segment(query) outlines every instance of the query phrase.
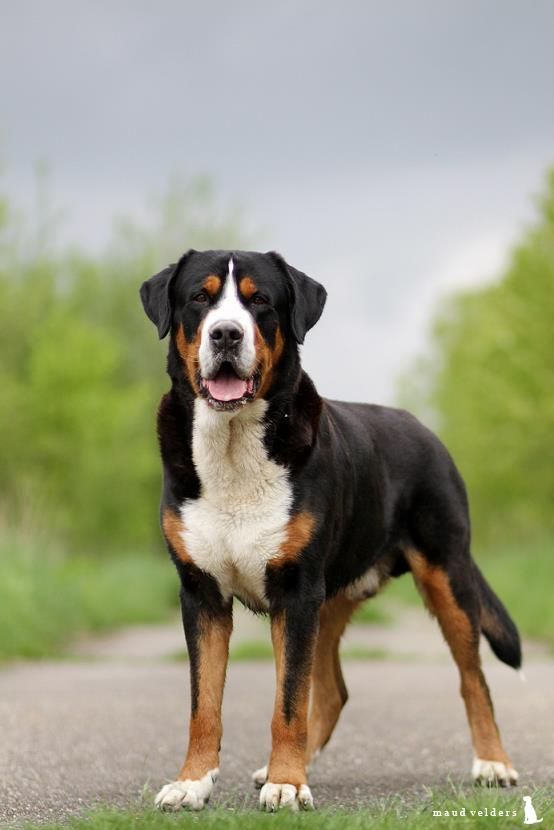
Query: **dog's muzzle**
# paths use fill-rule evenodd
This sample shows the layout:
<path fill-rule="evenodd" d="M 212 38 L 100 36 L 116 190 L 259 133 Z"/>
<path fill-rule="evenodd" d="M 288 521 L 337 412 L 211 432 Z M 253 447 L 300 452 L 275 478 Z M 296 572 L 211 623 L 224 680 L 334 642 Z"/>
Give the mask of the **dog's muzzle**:
<path fill-rule="evenodd" d="M 209 364 L 202 378 L 201 387 L 210 404 L 218 409 L 231 409 L 255 397 L 256 379 L 252 372 L 252 367 L 244 364 L 243 347 L 245 336 L 244 330 L 240 324 L 231 320 L 219 320 L 212 325 L 208 331 L 209 349 Z"/>
<path fill-rule="evenodd" d="M 244 331 L 240 325 L 233 321 L 223 320 L 225 321 L 219 321 L 212 326 L 209 332 L 209 337 L 212 350 L 215 354 L 223 353 L 224 359 L 228 359 L 237 353 L 244 338 Z"/>

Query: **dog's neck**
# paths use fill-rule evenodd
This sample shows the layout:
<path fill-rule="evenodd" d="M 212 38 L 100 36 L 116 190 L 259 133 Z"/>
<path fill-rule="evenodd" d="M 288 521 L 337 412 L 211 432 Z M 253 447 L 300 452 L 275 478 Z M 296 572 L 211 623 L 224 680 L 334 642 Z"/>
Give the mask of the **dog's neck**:
<path fill-rule="evenodd" d="M 322 408 L 322 400 L 318 394 L 312 381 L 304 371 L 300 370 L 295 383 L 290 389 L 274 396 L 269 402 L 266 418 L 266 445 L 270 454 L 276 461 L 292 468 L 301 467 L 308 458 L 316 440 Z"/>
<path fill-rule="evenodd" d="M 248 402 L 236 413 L 210 411 L 212 416 L 209 422 L 215 426 L 220 425 L 226 429 L 227 422 L 238 416 L 241 423 L 249 426 L 260 434 L 268 457 L 287 467 L 295 469 L 303 465 L 309 456 L 316 439 L 322 406 L 322 401 L 308 375 L 302 370 L 298 361 L 296 365 L 284 367 L 285 371 L 279 374 L 278 381 L 265 399 Z M 207 402 L 198 398 L 182 370 L 169 372 L 172 361 L 168 359 L 168 370 L 172 379 L 172 392 L 181 414 L 180 418 L 191 428 L 199 402 L 208 410 Z"/>
<path fill-rule="evenodd" d="M 267 401 L 260 399 L 249 402 L 236 411 L 216 411 L 204 400 L 199 398 L 195 400 L 192 436 L 192 451 L 195 468 L 202 484 L 203 496 L 213 503 L 224 505 L 226 510 L 242 509 L 260 501 L 278 485 L 286 473 L 283 467 L 271 461 L 265 444 Z"/>

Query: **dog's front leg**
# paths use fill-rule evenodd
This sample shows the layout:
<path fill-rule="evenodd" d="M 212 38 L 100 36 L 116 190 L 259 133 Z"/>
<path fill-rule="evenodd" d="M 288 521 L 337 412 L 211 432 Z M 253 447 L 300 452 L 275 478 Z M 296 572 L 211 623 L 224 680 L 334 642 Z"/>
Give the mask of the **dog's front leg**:
<path fill-rule="evenodd" d="M 283 806 L 293 809 L 313 809 L 313 799 L 307 783 L 306 769 L 307 719 L 312 665 L 318 621 L 319 602 L 315 597 L 305 598 L 299 594 L 294 596 L 288 596 L 284 603 L 277 603 L 271 612 L 271 629 L 276 667 L 276 691 L 274 711 L 271 728 L 272 734 L 272 746 L 268 768 L 267 781 L 260 792 L 260 805 L 263 810 L 273 811 Z"/>
<path fill-rule="evenodd" d="M 202 809 L 208 801 L 219 772 L 219 755 L 222 733 L 221 710 L 228 655 L 229 640 L 232 629 L 232 603 L 224 603 L 210 578 L 203 575 L 188 582 L 185 576 L 181 593 L 181 605 L 190 665 L 191 699 L 191 711 L 188 749 L 184 763 L 175 781 L 163 787 L 156 799 L 156 804 L 160 809 L 174 811 L 182 808 L 196 810 Z"/>

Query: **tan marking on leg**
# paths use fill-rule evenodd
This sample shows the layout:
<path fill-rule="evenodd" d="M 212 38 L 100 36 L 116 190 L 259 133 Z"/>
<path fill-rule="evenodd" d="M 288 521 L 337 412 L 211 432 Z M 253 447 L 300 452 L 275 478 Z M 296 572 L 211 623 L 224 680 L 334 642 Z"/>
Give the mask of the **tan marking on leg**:
<path fill-rule="evenodd" d="M 199 638 L 198 699 L 196 709 L 191 715 L 189 733 L 189 744 L 186 758 L 176 780 L 198 780 L 219 766 L 219 755 L 222 733 L 221 710 L 228 657 L 229 640 L 232 630 L 232 616 L 204 622 Z"/>
<path fill-rule="evenodd" d="M 341 594 L 324 603 L 320 612 L 319 630 L 316 645 L 312 673 L 311 706 L 308 730 L 308 743 L 305 762 L 309 764 L 315 753 L 322 749 L 330 739 L 348 695 L 341 668 L 339 652 L 340 639 L 356 607 L 360 604 L 360 600 L 352 600 Z"/>
<path fill-rule="evenodd" d="M 257 286 L 250 276 L 245 276 L 240 280 L 239 287 L 240 292 L 245 299 L 249 300 L 257 291 Z"/>
<path fill-rule="evenodd" d="M 184 530 L 184 526 L 180 517 L 169 508 L 165 508 L 162 517 L 162 524 L 164 535 L 173 550 L 181 562 L 186 563 L 192 563 L 192 560 L 187 550 L 186 545 L 181 535 Z"/>
<path fill-rule="evenodd" d="M 307 715 L 309 698 L 310 672 L 311 665 L 303 667 L 305 674 L 300 679 L 295 698 L 294 713 L 290 720 L 286 720 L 284 713 L 284 687 L 286 664 L 285 641 L 285 617 L 281 615 L 272 620 L 271 632 L 276 664 L 276 691 L 274 711 L 271 728 L 272 734 L 272 747 L 268 770 L 268 780 L 274 784 L 288 783 L 298 788 L 307 782 L 305 764 L 307 733 Z"/>
<path fill-rule="evenodd" d="M 287 524 L 285 539 L 281 546 L 278 554 L 272 558 L 269 564 L 270 567 L 279 567 L 285 564 L 293 563 L 307 546 L 311 540 L 316 523 L 314 515 L 306 511 L 303 511 L 293 515 Z"/>
<path fill-rule="evenodd" d="M 199 352 L 202 329 L 202 322 L 196 333 L 193 341 L 189 343 L 186 339 L 182 323 L 179 327 L 176 334 L 176 343 L 177 349 L 183 363 L 186 375 L 193 388 L 194 392 L 200 396 L 200 391 L 197 380 L 199 365 Z"/>
<path fill-rule="evenodd" d="M 430 611 L 437 619 L 459 670 L 461 681 L 461 692 L 466 708 L 475 753 L 478 758 L 501 762 L 511 767 L 511 762 L 502 745 L 498 729 L 494 717 L 493 707 L 489 691 L 481 666 L 479 651 L 479 631 L 473 628 L 468 617 L 455 600 L 447 573 L 442 568 L 431 566 L 418 551 L 407 551 L 406 555 L 415 580 Z"/>
<path fill-rule="evenodd" d="M 203 285 L 203 289 L 213 298 L 219 291 L 221 287 L 221 280 L 219 276 L 213 275 L 209 275 L 204 281 Z"/>

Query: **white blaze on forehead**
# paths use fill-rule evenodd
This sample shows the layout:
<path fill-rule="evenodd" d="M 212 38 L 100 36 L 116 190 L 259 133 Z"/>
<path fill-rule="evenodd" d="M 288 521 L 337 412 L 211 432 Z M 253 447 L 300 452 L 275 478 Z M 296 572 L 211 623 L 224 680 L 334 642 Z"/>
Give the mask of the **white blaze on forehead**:
<path fill-rule="evenodd" d="M 234 264 L 233 259 L 231 255 L 228 265 L 228 271 L 222 293 L 217 303 L 206 316 L 203 326 L 199 354 L 201 372 L 205 376 L 211 372 L 213 360 L 212 347 L 209 335 L 210 331 L 220 322 L 229 321 L 238 325 L 245 334 L 238 353 L 238 362 L 240 369 L 246 373 L 254 372 L 256 359 L 254 322 L 252 316 L 242 303 L 239 296 L 234 275 Z"/>
<path fill-rule="evenodd" d="M 207 316 L 206 321 L 211 327 L 219 321 L 224 320 L 228 320 L 239 324 L 243 329 L 246 337 L 248 327 L 253 331 L 253 319 L 240 300 L 234 275 L 234 266 L 233 259 L 231 256 L 228 266 L 228 272 L 221 297 L 214 309 Z"/>

